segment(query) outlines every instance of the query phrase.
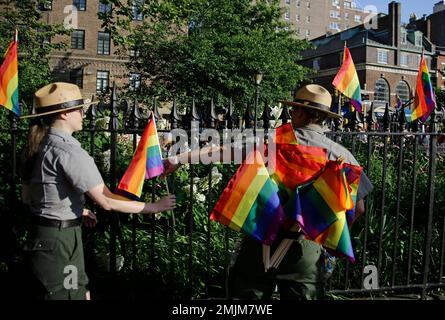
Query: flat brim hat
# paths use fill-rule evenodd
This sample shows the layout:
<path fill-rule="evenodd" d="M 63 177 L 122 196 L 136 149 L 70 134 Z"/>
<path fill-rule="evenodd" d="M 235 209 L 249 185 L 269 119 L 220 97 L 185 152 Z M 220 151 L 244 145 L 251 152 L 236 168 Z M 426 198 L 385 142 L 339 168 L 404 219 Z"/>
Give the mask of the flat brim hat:
<path fill-rule="evenodd" d="M 98 103 L 98 101 L 90 101 L 88 102 L 83 99 L 81 92 L 78 86 L 70 83 L 56 82 L 45 86 L 34 93 L 34 113 L 29 115 L 23 116 L 20 118 L 22 119 L 38 117 L 61 112 L 64 112 L 76 109 L 85 108 L 92 104 Z"/>
<path fill-rule="evenodd" d="M 332 118 L 341 118 L 341 115 L 330 111 L 330 107 L 332 102 L 332 98 L 330 92 L 323 87 L 319 85 L 313 84 L 309 84 L 311 85 L 306 85 L 299 89 L 296 93 L 293 101 L 278 100 L 283 104 L 290 106 L 296 106 L 313 109 L 314 110 L 325 113 L 328 116 Z"/>

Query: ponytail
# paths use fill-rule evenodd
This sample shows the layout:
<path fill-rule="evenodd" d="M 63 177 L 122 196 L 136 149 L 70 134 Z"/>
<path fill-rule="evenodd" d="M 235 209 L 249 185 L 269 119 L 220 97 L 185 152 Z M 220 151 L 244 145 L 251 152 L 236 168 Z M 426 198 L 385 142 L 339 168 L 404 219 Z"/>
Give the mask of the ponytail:
<path fill-rule="evenodd" d="M 56 116 L 52 115 L 48 117 L 43 117 L 39 119 L 34 120 L 31 124 L 30 128 L 28 132 L 27 144 L 23 152 L 22 157 L 22 168 L 21 173 L 22 177 L 26 182 L 31 176 L 35 160 L 36 160 L 41 143 L 46 136 L 48 132 L 49 126 L 56 120 Z"/>

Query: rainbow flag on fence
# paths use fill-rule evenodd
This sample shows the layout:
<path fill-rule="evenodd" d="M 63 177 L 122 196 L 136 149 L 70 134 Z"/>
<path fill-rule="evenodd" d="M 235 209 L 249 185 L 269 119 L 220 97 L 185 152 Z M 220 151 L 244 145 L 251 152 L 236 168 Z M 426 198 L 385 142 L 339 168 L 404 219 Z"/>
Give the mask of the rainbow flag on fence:
<path fill-rule="evenodd" d="M 22 115 L 21 114 L 19 106 L 18 91 L 18 53 L 17 36 L 16 39 L 10 43 L 9 47 L 6 51 L 2 65 L 0 67 L 0 106 L 3 106 L 13 112 L 18 116 Z"/>
<path fill-rule="evenodd" d="M 154 116 L 152 116 L 143 133 L 131 162 L 123 176 L 117 188 L 116 193 L 135 199 L 140 199 L 142 192 L 143 183 L 145 179 L 149 179 L 161 175 L 164 171 L 162 157 Z"/>
<path fill-rule="evenodd" d="M 345 255 L 349 257 L 351 261 L 355 261 L 351 243 L 346 215 L 346 211 L 353 209 L 355 205 L 353 197 L 345 172 L 345 166 L 335 161 L 329 161 L 321 175 L 313 181 L 297 188 L 286 206 L 286 213 L 291 215 L 295 214 L 298 222 L 300 226 L 308 238 L 320 244 L 329 249 L 334 250 L 336 254 Z"/>
<path fill-rule="evenodd" d="M 426 121 L 430 114 L 436 107 L 436 102 L 432 84 L 430 74 L 427 66 L 425 57 L 422 55 L 417 78 L 416 91 L 414 103 L 412 108 L 405 108 L 405 115 L 408 122 L 411 122 L 419 118 L 421 118 L 422 123 Z"/>
<path fill-rule="evenodd" d="M 349 50 L 345 45 L 343 59 L 343 63 L 339 71 L 334 79 L 332 83 L 334 87 L 347 97 L 350 98 L 351 103 L 357 111 L 361 113 L 362 111 L 361 91 L 358 77 L 355 66 Z"/>
<path fill-rule="evenodd" d="M 210 218 L 223 224 L 236 231 L 241 231 L 264 244 L 269 245 L 273 242 L 284 219 L 284 211 L 280 203 L 277 186 L 270 177 L 264 163 L 263 157 L 259 151 L 252 151 L 246 158 L 242 165 L 238 169 L 227 185 L 211 213 Z"/>

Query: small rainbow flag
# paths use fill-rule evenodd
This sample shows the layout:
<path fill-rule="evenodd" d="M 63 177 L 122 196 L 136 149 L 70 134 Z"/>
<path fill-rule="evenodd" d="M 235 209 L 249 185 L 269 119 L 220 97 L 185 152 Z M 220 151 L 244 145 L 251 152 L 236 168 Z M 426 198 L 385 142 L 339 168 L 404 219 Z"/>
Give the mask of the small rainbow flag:
<path fill-rule="evenodd" d="M 436 102 L 432 84 L 430 74 L 427 66 L 425 57 L 422 55 L 417 78 L 416 93 L 414 103 L 412 108 L 405 108 L 405 115 L 408 122 L 411 122 L 419 118 L 421 118 L 422 123 L 426 121 L 430 114 L 436 107 Z"/>
<path fill-rule="evenodd" d="M 263 157 L 259 151 L 252 151 L 248 155 L 243 163 L 238 169 L 227 185 L 211 213 L 210 218 L 223 224 L 236 231 L 241 231 L 266 245 L 269 245 L 273 242 L 284 219 L 284 211 L 280 203 L 277 186 L 270 178 L 264 163 Z"/>
<path fill-rule="evenodd" d="M 295 132 L 291 123 L 286 123 L 275 129 L 275 138 L 272 140 L 277 144 L 297 144 L 297 139 L 295 133 Z"/>
<path fill-rule="evenodd" d="M 16 39 L 10 43 L 9 47 L 6 51 L 2 65 L 0 67 L 0 106 L 3 106 L 13 112 L 18 116 L 21 114 L 19 106 L 18 91 L 18 53 L 17 36 Z"/>
<path fill-rule="evenodd" d="M 363 172 L 363 168 L 360 166 L 344 163 L 344 169 L 345 173 L 347 182 L 350 188 L 350 192 L 352 199 L 354 207 L 346 211 L 346 215 L 347 221 L 350 227 L 355 219 L 355 215 L 356 201 L 358 189 L 362 172 Z"/>
<path fill-rule="evenodd" d="M 334 87 L 350 99 L 351 103 L 357 111 L 361 113 L 362 109 L 361 92 L 359 80 L 353 60 L 351 55 L 349 49 L 345 46 L 344 50 L 343 63 L 339 71 L 334 79 L 332 83 Z"/>
<path fill-rule="evenodd" d="M 320 176 L 313 181 L 297 188 L 292 197 L 286 206 L 286 212 L 289 214 L 295 213 L 300 226 L 308 238 L 342 255 L 348 256 L 354 262 L 354 256 L 347 223 L 346 211 L 354 208 L 355 204 L 351 189 L 347 180 L 345 166 L 335 161 L 329 161 Z"/>
<path fill-rule="evenodd" d="M 140 199 L 142 192 L 143 183 L 145 179 L 149 179 L 161 175 L 164 171 L 162 157 L 154 116 L 152 116 L 143 133 L 131 162 L 123 176 L 117 188 L 116 193 L 120 194 L 129 198 L 136 199 Z"/>

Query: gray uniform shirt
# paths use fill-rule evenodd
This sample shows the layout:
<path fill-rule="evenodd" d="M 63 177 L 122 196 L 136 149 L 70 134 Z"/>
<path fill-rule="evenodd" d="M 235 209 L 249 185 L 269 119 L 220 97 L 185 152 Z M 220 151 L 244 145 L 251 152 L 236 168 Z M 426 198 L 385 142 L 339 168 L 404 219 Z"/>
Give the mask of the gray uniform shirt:
<path fill-rule="evenodd" d="M 320 125 L 310 124 L 295 130 L 295 131 L 299 144 L 311 146 L 321 147 L 327 150 L 329 160 L 336 160 L 339 156 L 343 156 L 345 158 L 345 162 L 354 165 L 359 165 L 358 161 L 355 158 L 348 150 L 341 145 L 333 141 L 324 135 L 323 129 Z M 357 194 L 357 200 L 363 199 L 368 193 L 372 191 L 373 186 L 368 177 L 363 173 L 362 173 Z"/>
<path fill-rule="evenodd" d="M 30 180 L 24 183 L 28 185 L 30 195 L 29 204 L 32 212 L 36 215 L 52 219 L 63 220 L 75 219 L 82 215 L 85 200 L 84 193 L 94 187 L 102 183 L 103 180 L 93 160 L 74 137 L 60 130 L 51 127 L 48 134 L 43 140 L 39 150 L 39 154 L 35 163 Z"/>

